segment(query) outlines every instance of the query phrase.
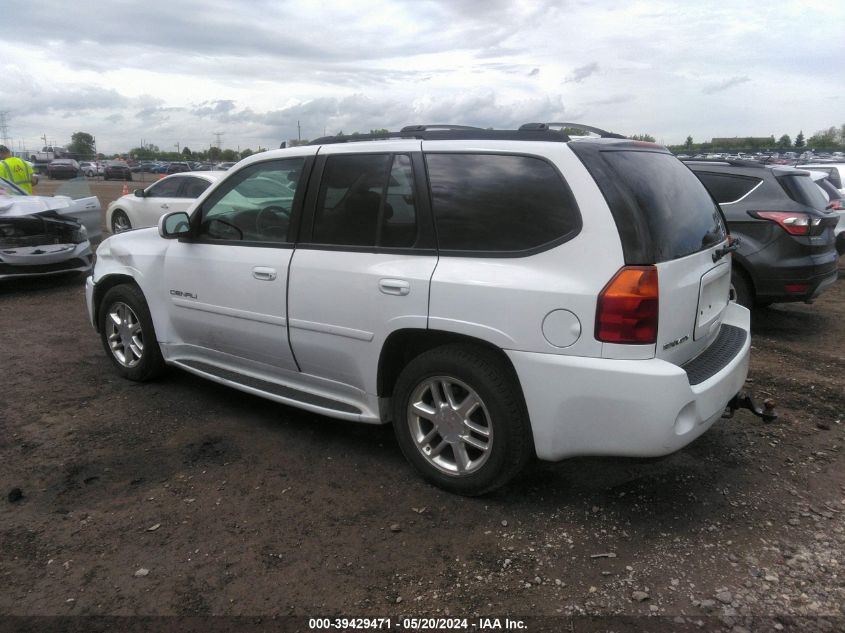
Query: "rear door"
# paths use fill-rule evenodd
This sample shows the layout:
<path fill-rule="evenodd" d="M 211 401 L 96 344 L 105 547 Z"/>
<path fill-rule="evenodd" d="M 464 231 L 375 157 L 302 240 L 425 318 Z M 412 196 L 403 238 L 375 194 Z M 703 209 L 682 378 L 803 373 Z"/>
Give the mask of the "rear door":
<path fill-rule="evenodd" d="M 405 328 L 426 329 L 430 280 L 437 261 L 431 222 L 424 199 L 426 195 L 419 141 L 385 142 L 378 153 L 363 153 L 353 144 L 339 144 L 321 148 L 309 190 L 304 223 L 290 269 L 289 298 L 289 328 L 292 349 L 301 371 L 344 384 L 366 393 L 375 394 L 378 360 L 384 341 L 391 332 Z"/>

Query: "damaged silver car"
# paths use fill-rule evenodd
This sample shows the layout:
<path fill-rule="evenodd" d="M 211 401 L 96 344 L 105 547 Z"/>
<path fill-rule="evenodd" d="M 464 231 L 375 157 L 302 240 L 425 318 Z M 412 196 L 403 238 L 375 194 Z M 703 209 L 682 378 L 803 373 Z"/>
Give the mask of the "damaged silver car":
<path fill-rule="evenodd" d="M 93 258 L 90 240 L 98 240 L 101 234 L 100 222 L 101 208 L 96 196 L 88 196 L 75 199 L 66 195 L 46 196 L 29 195 L 7 180 L 0 178 L 0 279 L 40 276 L 71 272 L 87 273 L 91 269 Z"/>

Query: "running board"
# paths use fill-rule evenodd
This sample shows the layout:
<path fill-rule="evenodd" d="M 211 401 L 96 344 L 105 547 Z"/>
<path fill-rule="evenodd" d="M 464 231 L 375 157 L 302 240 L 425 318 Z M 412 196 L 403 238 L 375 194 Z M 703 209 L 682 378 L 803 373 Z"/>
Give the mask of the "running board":
<path fill-rule="evenodd" d="M 363 417 L 363 411 L 354 405 L 251 376 L 225 369 L 205 362 L 193 360 L 178 360 L 171 363 L 190 372 L 240 390 L 257 395 L 266 397 L 270 399 L 334 417 L 364 421 L 369 421 Z"/>

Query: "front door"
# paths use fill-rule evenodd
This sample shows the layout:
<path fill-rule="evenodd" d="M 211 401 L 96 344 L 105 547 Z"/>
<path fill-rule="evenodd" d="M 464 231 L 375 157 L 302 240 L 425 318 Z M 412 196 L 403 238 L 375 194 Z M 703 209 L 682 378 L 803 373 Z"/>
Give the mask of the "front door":
<path fill-rule="evenodd" d="M 299 188 L 307 158 L 298 157 L 252 163 L 226 179 L 195 212 L 201 216 L 192 219 L 197 235 L 190 240 L 174 241 L 165 258 L 165 276 L 171 304 L 172 325 L 178 339 L 172 349 L 171 358 L 198 360 L 272 376 L 296 370 L 287 335 L 287 281 L 293 246 L 291 220 L 303 194 Z"/>

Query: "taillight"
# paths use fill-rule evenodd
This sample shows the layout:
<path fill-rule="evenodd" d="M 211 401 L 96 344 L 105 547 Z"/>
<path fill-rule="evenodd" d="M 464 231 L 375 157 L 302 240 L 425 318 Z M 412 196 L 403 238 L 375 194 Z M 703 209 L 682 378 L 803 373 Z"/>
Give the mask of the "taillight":
<path fill-rule="evenodd" d="M 625 344 L 652 344 L 656 342 L 658 325 L 659 294 L 657 269 L 653 266 L 627 266 L 619 270 L 601 292 L 598 298 L 596 318 L 595 338 L 603 342 Z"/>
<path fill-rule="evenodd" d="M 842 199 L 833 199 L 830 203 L 826 208 L 829 210 L 835 210 L 837 211 L 845 209 L 845 207 L 843 207 L 843 203 Z"/>
<path fill-rule="evenodd" d="M 765 211 L 751 212 L 754 216 L 775 222 L 790 234 L 800 236 L 809 235 L 813 232 L 812 229 L 820 225 L 821 219 L 805 213 L 793 212 Z"/>

